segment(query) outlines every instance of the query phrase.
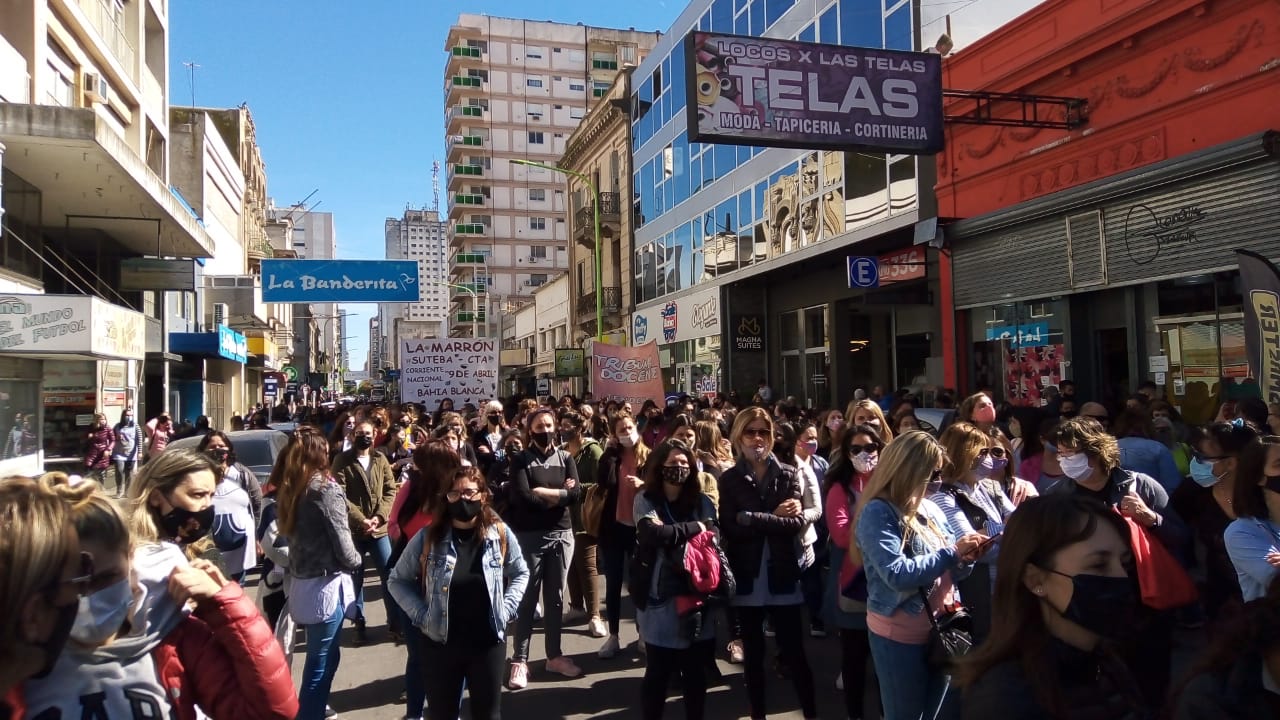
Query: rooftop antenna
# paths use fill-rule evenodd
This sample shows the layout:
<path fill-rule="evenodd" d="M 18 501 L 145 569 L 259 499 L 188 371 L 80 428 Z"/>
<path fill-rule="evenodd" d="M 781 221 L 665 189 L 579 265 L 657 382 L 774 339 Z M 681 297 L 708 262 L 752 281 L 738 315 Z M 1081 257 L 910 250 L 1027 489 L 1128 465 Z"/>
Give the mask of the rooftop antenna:
<path fill-rule="evenodd" d="M 432 209 L 437 216 L 437 221 L 439 218 L 440 187 L 439 180 L 440 163 L 437 160 L 433 160 L 432 171 L 433 204 Z"/>
<path fill-rule="evenodd" d="M 189 75 L 189 83 L 191 98 L 191 105 L 194 109 L 196 105 L 195 98 L 195 71 L 202 66 L 192 61 L 184 61 L 183 66 L 187 68 Z"/>

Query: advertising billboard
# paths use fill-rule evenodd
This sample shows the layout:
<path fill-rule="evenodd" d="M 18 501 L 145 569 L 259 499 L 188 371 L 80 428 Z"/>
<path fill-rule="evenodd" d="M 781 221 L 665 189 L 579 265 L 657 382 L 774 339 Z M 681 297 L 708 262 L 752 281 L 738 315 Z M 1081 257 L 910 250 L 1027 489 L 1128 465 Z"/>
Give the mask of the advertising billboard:
<path fill-rule="evenodd" d="M 697 142 L 808 149 L 859 150 L 912 154 L 933 154 L 943 149 L 941 58 L 938 54 L 808 43 L 778 39 L 695 32 L 686 37 L 688 141 Z"/>
<path fill-rule="evenodd" d="M 294 303 L 379 302 L 417 302 L 420 298 L 419 272 L 417 261 L 383 260 L 317 260 L 273 259 L 261 261 L 262 297 L 264 302 Z"/>

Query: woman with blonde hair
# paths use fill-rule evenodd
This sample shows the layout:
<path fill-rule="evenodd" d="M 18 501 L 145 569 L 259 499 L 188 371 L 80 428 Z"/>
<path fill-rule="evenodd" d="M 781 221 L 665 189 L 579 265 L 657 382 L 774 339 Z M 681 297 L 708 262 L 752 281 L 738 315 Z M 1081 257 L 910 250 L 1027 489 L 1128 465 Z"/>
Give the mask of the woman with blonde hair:
<path fill-rule="evenodd" d="M 868 399 L 852 401 L 844 414 L 851 426 L 869 425 L 878 431 L 883 442 L 887 444 L 893 440 L 894 433 L 881 408 L 876 402 Z"/>
<path fill-rule="evenodd" d="M 70 640 L 49 677 L 26 682 L 21 690 L 27 717 L 64 717 L 86 713 L 101 717 L 171 717 L 188 720 L 202 713 L 211 717 L 240 717 L 258 720 L 290 720 L 298 708 L 288 665 L 270 627 L 238 584 L 230 581 L 210 562 L 197 559 L 188 565 L 172 545 L 167 546 L 178 562 L 165 572 L 154 572 L 153 552 L 146 546 L 134 551 L 124 512 L 92 480 L 71 486 L 63 473 L 51 473 L 41 478 L 42 487 L 62 498 L 84 549 L 92 554 L 96 564 L 70 630 Z"/>
<path fill-rule="evenodd" d="M 351 536 L 347 503 L 341 487 L 330 475 L 327 442 L 317 430 L 305 426 L 298 429 L 273 468 L 270 485 L 277 487 L 278 526 L 290 545 L 290 572 L 293 578 L 289 594 L 289 610 L 295 621 L 307 631 L 306 657 L 299 696 L 298 720 L 320 720 L 325 717 L 328 696 L 340 659 L 339 634 L 347 609 L 354 606 L 355 596 L 351 575 L 363 562 Z"/>
<path fill-rule="evenodd" d="M 718 423 L 710 420 L 700 420 L 693 424 L 695 435 L 694 451 L 697 460 L 701 465 L 703 471 L 717 478 L 726 470 L 734 465 L 731 447 L 723 437 Z"/>
<path fill-rule="evenodd" d="M 949 532 L 947 519 L 939 507 L 925 497 L 929 483 L 940 480 L 947 458 L 942 447 L 926 432 L 914 430 L 887 444 L 857 506 L 854 522 L 854 541 L 850 547 L 850 559 L 865 570 L 867 582 L 867 626 L 886 720 L 931 720 L 939 716 L 948 701 L 949 676 L 928 664 L 932 619 L 946 614 L 954 604 L 952 583 L 966 576 L 982 551 L 985 536 L 975 533 L 957 537 Z"/>
<path fill-rule="evenodd" d="M 205 538 L 211 531 L 215 515 L 213 497 L 221 474 L 210 457 L 193 449 L 175 448 L 152 458 L 136 475 L 128 497 L 128 525 L 133 541 L 141 545 L 168 542 L 186 548 Z"/>
<path fill-rule="evenodd" d="M 78 611 L 78 601 L 94 572 L 92 556 L 82 552 L 75 528 L 69 521 L 67 507 L 57 496 L 28 478 L 11 477 L 0 480 L 0 558 L 0 716 L 7 717 L 20 709 L 19 697 L 10 697 L 10 691 L 29 677 L 46 675 L 51 671 L 67 640 Z"/>

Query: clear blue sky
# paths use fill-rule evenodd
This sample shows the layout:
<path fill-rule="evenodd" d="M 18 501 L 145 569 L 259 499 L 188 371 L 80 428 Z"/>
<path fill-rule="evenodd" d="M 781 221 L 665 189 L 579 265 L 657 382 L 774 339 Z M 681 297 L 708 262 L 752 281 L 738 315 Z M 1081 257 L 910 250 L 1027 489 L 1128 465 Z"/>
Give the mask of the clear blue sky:
<path fill-rule="evenodd" d="M 171 103 L 185 106 L 193 101 L 187 62 L 195 62 L 194 101 L 202 107 L 250 105 L 267 168 L 269 194 L 281 205 L 296 203 L 318 188 L 310 202 L 335 215 L 340 258 L 382 258 L 384 219 L 399 216 L 407 204 L 419 207 L 431 205 L 431 160 L 444 160 L 443 95 L 444 40 L 459 12 L 665 31 L 685 6 L 685 0 L 644 0 L 637 2 L 562 0 L 540 3 L 511 0 L 367 0 L 357 3 L 335 0 L 184 0 L 170 3 Z M 362 368 L 367 355 L 369 306 L 358 306 L 348 329 L 352 369 Z"/>

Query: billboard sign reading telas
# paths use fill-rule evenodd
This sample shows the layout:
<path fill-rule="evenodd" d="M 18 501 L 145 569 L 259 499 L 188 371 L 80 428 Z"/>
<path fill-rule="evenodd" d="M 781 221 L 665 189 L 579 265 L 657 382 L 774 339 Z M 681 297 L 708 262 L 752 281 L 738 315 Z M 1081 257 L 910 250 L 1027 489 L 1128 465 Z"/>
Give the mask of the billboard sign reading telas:
<path fill-rule="evenodd" d="M 859 149 L 912 154 L 934 154 L 943 149 L 941 57 L 935 54 L 798 42 L 777 39 L 694 32 L 686 38 L 688 110 L 688 136 L 690 141 L 810 149 Z"/>

